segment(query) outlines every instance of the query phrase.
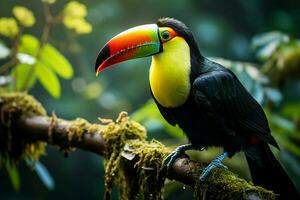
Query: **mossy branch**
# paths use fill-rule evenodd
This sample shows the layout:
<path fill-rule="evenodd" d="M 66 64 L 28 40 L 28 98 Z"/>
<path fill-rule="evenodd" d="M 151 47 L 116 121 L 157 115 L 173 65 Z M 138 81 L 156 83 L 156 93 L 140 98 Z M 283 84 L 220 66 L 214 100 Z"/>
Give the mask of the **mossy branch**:
<path fill-rule="evenodd" d="M 71 121 L 60 119 L 55 116 L 47 116 L 45 111 L 41 105 L 35 99 L 28 95 L 23 93 L 0 94 L 0 156 L 12 160 L 16 160 L 28 155 L 28 148 L 31 149 L 31 157 L 34 153 L 39 152 L 37 146 L 35 149 L 31 146 L 41 142 L 58 146 L 67 152 L 74 148 L 78 148 L 92 152 L 105 157 L 107 160 L 105 168 L 106 173 L 105 178 L 105 183 L 106 189 L 105 196 L 106 200 L 110 198 L 110 193 L 113 183 L 117 183 L 120 187 L 120 195 L 121 199 L 160 199 L 165 173 L 163 166 L 163 159 L 171 151 L 158 141 L 146 142 L 146 131 L 141 125 L 128 119 L 126 113 L 122 112 L 116 122 L 109 120 L 102 120 L 102 124 L 91 124 L 83 119 L 78 119 Z M 194 188 L 197 198 L 214 199 L 275 199 L 274 193 L 261 187 L 255 186 L 229 171 L 221 168 L 212 171 L 205 183 L 199 183 L 199 171 L 208 163 L 197 163 L 188 159 L 187 156 L 176 160 L 171 173 L 167 178 L 179 181 Z"/>

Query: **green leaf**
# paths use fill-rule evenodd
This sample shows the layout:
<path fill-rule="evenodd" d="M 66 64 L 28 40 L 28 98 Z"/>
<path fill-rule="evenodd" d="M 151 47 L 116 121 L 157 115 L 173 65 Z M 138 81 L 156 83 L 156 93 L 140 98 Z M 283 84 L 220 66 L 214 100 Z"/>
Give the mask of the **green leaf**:
<path fill-rule="evenodd" d="M 60 96 L 61 91 L 60 84 L 59 80 L 56 75 L 51 69 L 46 66 L 41 62 L 38 62 L 36 65 L 36 74 L 38 79 L 42 85 L 48 92 L 49 94 L 55 98 L 59 98 Z"/>
<path fill-rule="evenodd" d="M 32 72 L 32 68 L 33 66 L 31 65 L 19 63 L 12 72 L 12 78 L 13 76 L 16 80 L 16 87 L 17 91 L 22 91 L 30 89 L 34 84 L 36 80 L 36 74 L 34 70 Z M 27 87 L 26 89 L 25 87 L 25 82 L 27 82 L 27 77 L 29 76 Z M 30 77 L 29 75 L 30 73 Z"/>
<path fill-rule="evenodd" d="M 29 54 L 33 56 L 36 56 L 40 45 L 38 39 L 32 35 L 26 34 L 21 37 L 21 40 L 19 48 L 19 52 L 25 53 Z"/>
<path fill-rule="evenodd" d="M 48 43 L 43 46 L 40 57 L 40 62 L 49 67 L 62 77 L 66 79 L 70 79 L 73 75 L 74 74 L 72 66 L 68 60 L 53 46 Z M 32 35 L 26 34 L 21 37 L 21 41 L 19 49 L 19 52 L 31 55 L 31 56 L 36 57 L 40 46 L 39 40 L 34 36 Z"/>
<path fill-rule="evenodd" d="M 18 170 L 16 166 L 14 165 L 10 165 L 7 161 L 6 163 L 6 168 L 11 182 L 12 186 L 15 191 L 19 191 L 20 189 L 20 184 L 21 186 L 20 179 L 20 178 Z"/>
<path fill-rule="evenodd" d="M 41 62 L 49 67 L 50 67 L 58 74 L 62 77 L 66 79 L 70 79 L 73 75 L 73 69 L 69 61 L 54 47 L 50 44 L 47 43 L 43 48 L 42 52 L 41 53 Z"/>

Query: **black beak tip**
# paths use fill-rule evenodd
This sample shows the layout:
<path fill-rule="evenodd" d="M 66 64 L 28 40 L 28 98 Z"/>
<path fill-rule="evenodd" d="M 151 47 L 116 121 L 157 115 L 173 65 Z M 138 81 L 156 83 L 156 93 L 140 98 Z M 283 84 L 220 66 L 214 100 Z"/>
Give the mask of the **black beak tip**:
<path fill-rule="evenodd" d="M 110 57 L 110 53 L 109 46 L 106 44 L 100 51 L 98 54 L 97 58 L 96 59 L 95 67 L 95 71 L 96 73 L 98 69 L 101 64 Z"/>

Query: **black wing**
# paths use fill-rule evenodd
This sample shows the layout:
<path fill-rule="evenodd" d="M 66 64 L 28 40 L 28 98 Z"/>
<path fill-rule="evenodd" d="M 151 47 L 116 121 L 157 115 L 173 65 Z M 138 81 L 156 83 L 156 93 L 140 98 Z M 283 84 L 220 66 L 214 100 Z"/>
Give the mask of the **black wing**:
<path fill-rule="evenodd" d="M 264 111 L 257 101 L 251 96 L 232 72 L 227 69 L 212 71 L 202 74 L 194 80 L 192 88 L 193 98 L 200 112 L 204 112 L 208 116 L 218 116 L 213 119 L 222 119 L 226 126 L 231 128 L 238 127 L 244 132 L 256 134 L 264 141 L 278 147 L 277 143 L 271 135 L 269 126 Z"/>

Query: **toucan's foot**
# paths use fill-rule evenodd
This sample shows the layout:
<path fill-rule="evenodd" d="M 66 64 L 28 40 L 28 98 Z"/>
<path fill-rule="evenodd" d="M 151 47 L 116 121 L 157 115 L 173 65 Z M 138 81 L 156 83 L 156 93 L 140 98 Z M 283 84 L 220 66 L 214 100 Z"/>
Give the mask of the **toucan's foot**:
<path fill-rule="evenodd" d="M 181 157 L 185 152 L 185 151 L 190 150 L 196 149 L 190 144 L 185 144 L 187 145 L 183 145 L 179 146 L 171 153 L 164 159 L 164 165 L 166 165 L 167 173 L 168 174 L 177 158 Z M 206 148 L 204 147 L 203 147 L 198 150 L 202 151 Z"/>
<path fill-rule="evenodd" d="M 211 171 L 212 170 L 217 167 L 219 168 L 224 167 L 226 169 L 228 169 L 227 166 L 226 166 L 223 164 L 222 163 L 223 160 L 228 157 L 228 153 L 226 152 L 224 152 L 215 159 L 205 168 L 203 170 L 200 176 L 200 181 L 204 181 L 207 177 Z"/>
<path fill-rule="evenodd" d="M 194 149 L 192 145 L 190 144 L 185 144 L 187 145 L 183 145 L 179 146 L 171 153 L 164 159 L 164 165 L 166 165 L 167 169 L 167 174 L 171 168 L 176 160 L 176 159 L 180 157 L 184 154 L 186 150 L 190 150 Z"/>

